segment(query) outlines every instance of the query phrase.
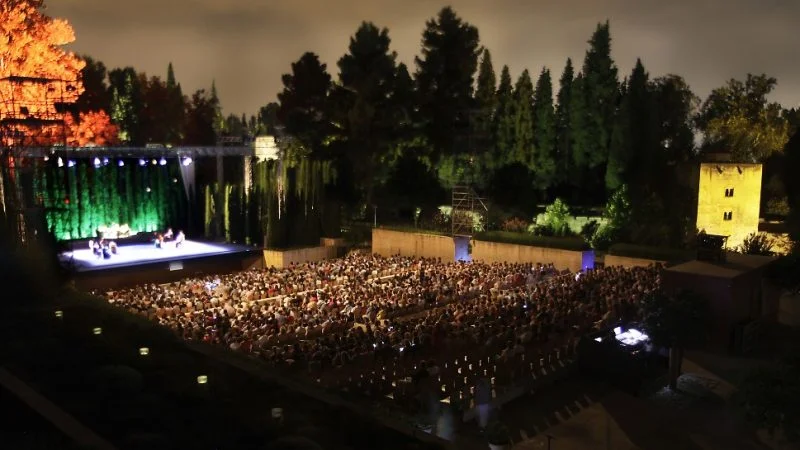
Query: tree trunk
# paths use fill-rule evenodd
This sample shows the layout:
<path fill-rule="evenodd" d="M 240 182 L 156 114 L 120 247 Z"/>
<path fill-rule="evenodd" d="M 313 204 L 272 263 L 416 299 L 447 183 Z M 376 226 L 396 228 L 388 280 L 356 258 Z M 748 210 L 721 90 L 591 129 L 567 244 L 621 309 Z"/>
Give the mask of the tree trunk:
<path fill-rule="evenodd" d="M 677 381 L 681 373 L 681 366 L 683 354 L 683 349 L 672 347 L 669 351 L 669 388 L 672 390 L 677 390 Z"/>

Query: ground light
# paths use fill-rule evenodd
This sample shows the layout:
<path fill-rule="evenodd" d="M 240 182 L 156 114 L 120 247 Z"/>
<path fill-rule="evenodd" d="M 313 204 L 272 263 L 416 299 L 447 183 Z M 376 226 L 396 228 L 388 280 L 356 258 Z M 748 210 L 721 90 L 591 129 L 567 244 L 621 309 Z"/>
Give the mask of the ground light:
<path fill-rule="evenodd" d="M 208 383 L 208 377 L 205 375 L 201 375 L 197 377 L 197 384 L 203 385 Z"/>
<path fill-rule="evenodd" d="M 63 312 L 64 311 L 58 310 L 56 311 L 55 312 L 55 317 L 58 318 L 63 318 Z"/>
<path fill-rule="evenodd" d="M 101 335 L 102 333 L 102 328 L 100 327 L 97 327 L 93 328 L 93 334 L 96 335 Z"/>
<path fill-rule="evenodd" d="M 147 347 L 141 347 L 140 349 L 139 347 L 139 352 L 140 356 L 148 356 L 150 352 L 150 349 Z"/>

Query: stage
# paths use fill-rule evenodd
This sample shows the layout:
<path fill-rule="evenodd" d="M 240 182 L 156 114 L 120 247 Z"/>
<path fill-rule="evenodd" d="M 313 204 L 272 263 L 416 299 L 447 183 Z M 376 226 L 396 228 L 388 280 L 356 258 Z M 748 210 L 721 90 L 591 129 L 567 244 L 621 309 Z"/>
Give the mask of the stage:
<path fill-rule="evenodd" d="M 178 249 L 173 242 L 165 242 L 164 247 L 159 249 L 151 243 L 138 243 L 119 246 L 117 253 L 106 259 L 97 256 L 87 247 L 65 252 L 60 255 L 60 260 L 65 267 L 73 272 L 73 278 L 78 286 L 85 289 L 111 289 L 145 283 L 160 283 L 173 281 L 189 276 L 196 276 L 204 274 L 225 273 L 263 265 L 263 255 L 259 248 L 234 244 L 203 242 L 187 240 Z"/>

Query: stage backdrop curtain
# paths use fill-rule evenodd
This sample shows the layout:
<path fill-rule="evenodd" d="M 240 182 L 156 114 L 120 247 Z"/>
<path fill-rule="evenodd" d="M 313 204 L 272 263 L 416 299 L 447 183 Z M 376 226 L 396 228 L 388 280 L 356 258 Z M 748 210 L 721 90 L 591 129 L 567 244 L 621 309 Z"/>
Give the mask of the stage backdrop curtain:
<path fill-rule="evenodd" d="M 61 168 L 53 157 L 47 162 L 37 167 L 36 194 L 44 208 L 49 230 L 60 240 L 86 239 L 95 237 L 98 227 L 128 224 L 132 233 L 162 231 L 169 227 L 181 229 L 185 226 L 187 200 L 180 183 L 181 173 L 179 161 L 172 159 L 164 166 L 147 161 L 142 166 L 137 159 L 104 159 L 98 166 L 90 157 L 67 161 L 65 157 Z"/>

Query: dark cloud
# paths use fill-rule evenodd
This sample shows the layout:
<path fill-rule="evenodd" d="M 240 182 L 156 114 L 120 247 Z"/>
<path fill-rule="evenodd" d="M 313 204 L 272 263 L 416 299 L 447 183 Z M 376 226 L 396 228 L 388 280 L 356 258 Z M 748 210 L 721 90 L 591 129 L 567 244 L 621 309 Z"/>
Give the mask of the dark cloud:
<path fill-rule="evenodd" d="M 364 19 L 389 28 L 398 57 L 413 68 L 413 57 L 418 53 L 424 22 L 434 16 L 441 6 L 427 0 L 140 0 L 127 2 L 104 0 L 49 0 L 48 14 L 68 19 L 76 29 L 77 41 L 71 48 L 104 61 L 110 67 L 131 65 L 142 71 L 163 76 L 171 60 L 186 91 L 210 86 L 214 78 L 226 111 L 251 113 L 274 98 L 281 87 L 280 77 L 304 51 L 318 52 L 335 76 L 337 59 L 345 52 L 349 37 Z M 629 72 L 637 57 L 641 57 L 652 77 L 672 73 L 682 74 L 701 97 L 730 78 L 743 78 L 748 72 L 765 73 L 778 78 L 779 85 L 773 97 L 788 107 L 800 104 L 800 61 L 796 36 L 800 25 L 800 0 L 676 0 L 669 2 L 654 0 L 451 0 L 452 6 L 463 18 L 479 27 L 483 44 L 491 50 L 496 67 L 507 63 L 515 76 L 525 68 L 536 74 L 546 65 L 558 77 L 568 56 L 580 67 L 590 34 L 599 21 L 611 20 L 612 51 L 622 77 Z"/>

